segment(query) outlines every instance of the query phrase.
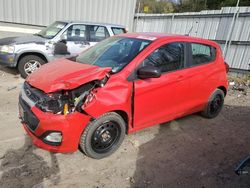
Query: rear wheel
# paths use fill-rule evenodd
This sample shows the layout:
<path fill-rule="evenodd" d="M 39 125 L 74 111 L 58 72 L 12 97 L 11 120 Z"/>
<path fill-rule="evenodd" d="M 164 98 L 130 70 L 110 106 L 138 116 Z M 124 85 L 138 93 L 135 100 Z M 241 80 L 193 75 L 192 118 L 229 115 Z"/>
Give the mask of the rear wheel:
<path fill-rule="evenodd" d="M 38 56 L 34 55 L 29 55 L 22 57 L 19 62 L 18 65 L 18 69 L 22 77 L 25 78 L 30 74 L 39 68 L 44 64 L 46 63 L 43 59 Z"/>
<path fill-rule="evenodd" d="M 212 94 L 209 99 L 205 108 L 202 112 L 201 115 L 207 118 L 213 118 L 217 116 L 220 112 L 223 106 L 224 102 L 224 92 L 222 90 L 218 89 L 216 89 Z"/>
<path fill-rule="evenodd" d="M 104 114 L 104 115 L 88 124 L 83 133 L 80 140 L 80 147 L 84 152 L 87 156 L 97 159 L 100 159 L 106 157 L 110 155 L 118 149 L 122 142 L 125 136 L 126 128 L 126 124 L 122 117 L 116 113 L 112 112 L 110 113 Z"/>

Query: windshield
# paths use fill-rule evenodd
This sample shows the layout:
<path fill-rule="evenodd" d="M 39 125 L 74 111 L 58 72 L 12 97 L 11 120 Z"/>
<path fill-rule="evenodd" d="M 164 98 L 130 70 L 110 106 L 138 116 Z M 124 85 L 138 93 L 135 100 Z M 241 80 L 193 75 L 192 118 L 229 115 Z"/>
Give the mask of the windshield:
<path fill-rule="evenodd" d="M 66 22 L 61 22 L 57 21 L 53 23 L 47 27 L 42 30 L 38 33 L 35 35 L 38 35 L 44 38 L 51 39 L 57 35 L 67 24 Z"/>
<path fill-rule="evenodd" d="M 145 47 L 149 45 L 151 41 L 147 40 L 140 39 L 134 38 L 112 37 L 99 43 L 81 54 L 76 58 L 76 61 L 82 63 L 95 65 L 101 67 L 110 67 L 112 68 L 112 72 L 115 73 L 119 71 L 123 68 L 139 54 Z"/>

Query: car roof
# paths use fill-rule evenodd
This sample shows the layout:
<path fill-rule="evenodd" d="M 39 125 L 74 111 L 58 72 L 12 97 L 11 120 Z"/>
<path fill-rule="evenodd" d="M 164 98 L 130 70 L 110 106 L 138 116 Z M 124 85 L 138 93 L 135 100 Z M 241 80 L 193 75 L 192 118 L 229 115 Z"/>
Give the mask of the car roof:
<path fill-rule="evenodd" d="M 56 20 L 60 22 L 64 22 L 70 24 L 72 23 L 77 24 L 82 24 L 95 25 L 108 26 L 112 27 L 125 28 L 125 26 L 117 24 L 106 23 L 92 22 L 85 21 L 73 20 Z"/>
<path fill-rule="evenodd" d="M 139 32 L 135 33 L 128 33 L 118 35 L 121 36 L 133 38 L 137 38 L 154 41 L 154 40 L 161 39 L 175 39 L 193 42 L 199 42 L 209 44 L 216 46 L 218 46 L 219 45 L 215 42 L 207 39 L 196 37 L 185 35 L 169 34 L 165 33 L 149 32 Z"/>

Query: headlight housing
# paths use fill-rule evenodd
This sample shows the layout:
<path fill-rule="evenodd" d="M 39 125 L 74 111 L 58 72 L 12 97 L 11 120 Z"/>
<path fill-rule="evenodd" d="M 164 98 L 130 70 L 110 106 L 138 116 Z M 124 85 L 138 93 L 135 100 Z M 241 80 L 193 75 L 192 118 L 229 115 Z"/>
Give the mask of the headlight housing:
<path fill-rule="evenodd" d="M 54 94 L 50 96 L 46 95 L 36 103 L 36 106 L 42 110 L 42 111 L 49 112 L 58 113 L 63 111 L 63 109 L 65 101 L 63 99 L 63 95 L 59 93 L 58 94 Z"/>
<path fill-rule="evenodd" d="M 2 45 L 4 46 L 0 46 L 0 52 L 7 53 L 14 53 L 15 47 L 11 45 Z"/>

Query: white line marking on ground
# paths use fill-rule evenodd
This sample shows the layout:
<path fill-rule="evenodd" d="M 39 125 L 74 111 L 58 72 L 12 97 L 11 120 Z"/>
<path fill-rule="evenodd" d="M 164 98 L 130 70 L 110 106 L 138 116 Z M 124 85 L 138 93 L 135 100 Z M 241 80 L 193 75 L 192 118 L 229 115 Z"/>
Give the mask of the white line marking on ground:
<path fill-rule="evenodd" d="M 4 140 L 0 140 L 0 143 L 12 142 L 15 141 L 25 139 L 25 136 L 19 136 L 21 137 L 17 137 L 9 139 Z"/>
<path fill-rule="evenodd" d="M 24 28 L 16 27 L 4 26 L 0 26 L 0 31 L 10 32 L 25 33 L 33 34 L 38 32 L 41 30 L 37 29 L 32 29 Z"/>

